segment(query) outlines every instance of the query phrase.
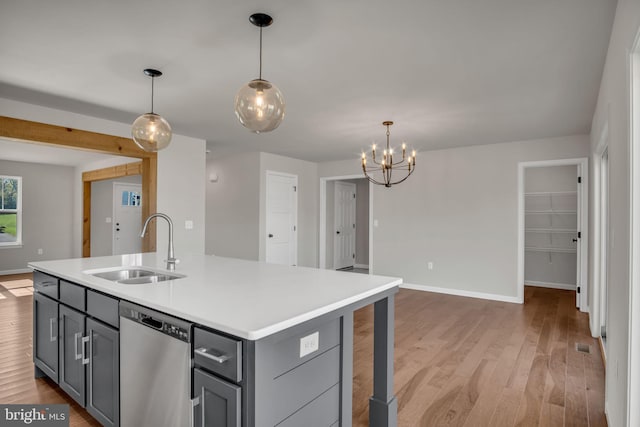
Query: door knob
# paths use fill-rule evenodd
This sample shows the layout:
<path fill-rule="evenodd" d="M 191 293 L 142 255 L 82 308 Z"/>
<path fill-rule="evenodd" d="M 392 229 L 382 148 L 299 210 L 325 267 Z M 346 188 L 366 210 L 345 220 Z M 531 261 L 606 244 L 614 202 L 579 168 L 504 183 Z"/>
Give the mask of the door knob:
<path fill-rule="evenodd" d="M 577 242 L 577 239 L 572 239 L 573 242 Z"/>
<path fill-rule="evenodd" d="M 116 231 L 120 231 L 120 228 L 116 228 Z"/>
<path fill-rule="evenodd" d="M 273 234 L 269 233 L 268 236 L 269 238 L 273 238 Z"/>
<path fill-rule="evenodd" d="M 340 234 L 340 231 L 336 231 L 336 234 Z"/>

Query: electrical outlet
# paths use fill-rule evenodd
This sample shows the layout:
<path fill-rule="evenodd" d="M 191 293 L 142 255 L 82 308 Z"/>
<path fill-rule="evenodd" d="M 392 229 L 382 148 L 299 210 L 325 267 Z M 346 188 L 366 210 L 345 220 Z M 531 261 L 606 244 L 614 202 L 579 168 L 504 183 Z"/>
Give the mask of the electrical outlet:
<path fill-rule="evenodd" d="M 378 227 L 379 225 L 379 223 L 377 219 L 374 219 L 373 224 L 374 227 Z"/>
<path fill-rule="evenodd" d="M 319 332 L 315 332 L 311 334 L 300 339 L 300 358 L 301 358 L 318 350 L 319 348 Z"/>
<path fill-rule="evenodd" d="M 194 222 L 191 220 L 186 220 L 185 223 L 185 228 L 186 230 L 190 230 L 194 228 Z"/>
<path fill-rule="evenodd" d="M 106 223 L 112 223 L 112 218 L 110 217 L 106 217 L 105 220 Z"/>
<path fill-rule="evenodd" d="M 43 250 L 42 248 L 38 248 L 37 250 L 37 254 L 39 255 L 43 255 Z"/>
<path fill-rule="evenodd" d="M 429 270 L 433 270 L 434 266 L 433 262 L 429 261 L 427 264 L 428 271 Z"/>

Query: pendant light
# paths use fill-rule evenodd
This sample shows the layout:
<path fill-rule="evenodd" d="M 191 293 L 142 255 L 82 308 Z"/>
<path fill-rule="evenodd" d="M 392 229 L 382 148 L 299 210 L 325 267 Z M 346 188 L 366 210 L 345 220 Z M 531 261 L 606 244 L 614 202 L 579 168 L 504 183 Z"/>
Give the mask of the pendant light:
<path fill-rule="evenodd" d="M 276 86 L 266 80 L 262 79 L 262 29 L 272 24 L 273 20 L 271 16 L 263 13 L 255 13 L 250 16 L 249 21 L 254 25 L 260 28 L 260 57 L 259 78 L 251 81 L 242 87 L 238 92 L 235 99 L 235 112 L 240 123 L 254 133 L 260 133 L 272 131 L 278 127 L 283 119 L 285 111 L 285 102 L 281 92 Z"/>
<path fill-rule="evenodd" d="M 151 112 L 141 115 L 134 121 L 131 132 L 133 141 L 142 149 L 149 152 L 156 152 L 165 148 L 169 145 L 172 135 L 172 131 L 170 125 L 164 118 L 153 111 L 154 91 L 154 79 L 162 75 L 162 72 L 154 69 L 144 69 L 143 73 L 151 78 Z"/>
<path fill-rule="evenodd" d="M 402 157 L 399 161 L 394 161 L 393 156 L 394 152 L 390 145 L 390 134 L 389 127 L 393 125 L 393 121 L 384 121 L 382 124 L 387 127 L 386 134 L 386 148 L 383 149 L 382 158 L 378 157 L 379 160 L 376 159 L 376 148 L 375 143 L 372 147 L 371 155 L 372 165 L 367 163 L 367 157 L 365 152 L 362 153 L 361 164 L 365 177 L 371 182 L 378 185 L 383 185 L 388 188 L 404 181 L 414 172 L 416 165 L 416 150 L 412 151 L 411 155 L 407 156 L 407 148 L 404 142 L 401 147 Z M 378 180 L 373 177 L 373 173 L 380 173 Z M 393 170 L 398 171 L 394 181 Z M 397 175 L 400 175 L 399 179 Z"/>

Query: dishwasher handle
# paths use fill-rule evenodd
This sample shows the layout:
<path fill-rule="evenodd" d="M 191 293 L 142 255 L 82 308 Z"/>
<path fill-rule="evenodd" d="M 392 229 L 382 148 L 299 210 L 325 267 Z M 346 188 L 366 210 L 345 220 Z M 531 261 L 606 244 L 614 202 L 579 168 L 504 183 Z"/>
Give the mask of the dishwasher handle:
<path fill-rule="evenodd" d="M 158 330 L 162 330 L 164 325 L 164 321 L 155 319 L 152 317 L 141 313 L 140 316 L 140 322 L 148 326 Z"/>

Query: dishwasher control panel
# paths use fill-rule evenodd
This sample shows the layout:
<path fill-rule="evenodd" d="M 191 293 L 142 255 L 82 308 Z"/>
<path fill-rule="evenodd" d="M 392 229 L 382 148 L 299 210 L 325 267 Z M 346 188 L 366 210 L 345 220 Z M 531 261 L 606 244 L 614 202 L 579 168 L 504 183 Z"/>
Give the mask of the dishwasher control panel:
<path fill-rule="evenodd" d="M 156 312 L 152 310 L 129 303 L 120 303 L 120 316 L 146 326 L 157 331 L 174 338 L 188 343 L 191 342 L 191 323 L 173 317 L 163 313 Z"/>

